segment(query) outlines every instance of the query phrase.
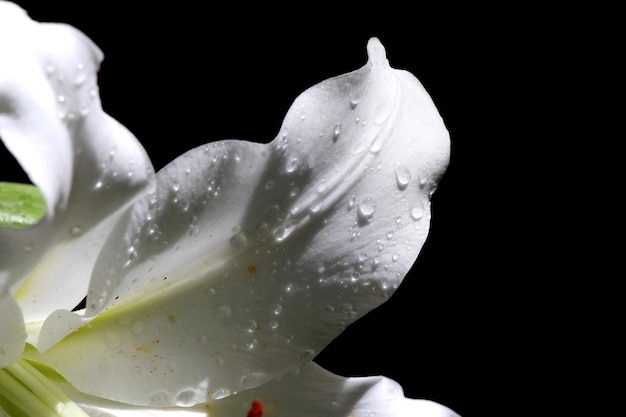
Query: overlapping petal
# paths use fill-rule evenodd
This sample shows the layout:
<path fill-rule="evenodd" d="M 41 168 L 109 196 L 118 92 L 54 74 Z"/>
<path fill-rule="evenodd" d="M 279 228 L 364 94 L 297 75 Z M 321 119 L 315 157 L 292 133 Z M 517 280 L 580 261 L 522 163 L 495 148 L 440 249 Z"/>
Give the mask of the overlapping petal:
<path fill-rule="evenodd" d="M 81 391 L 128 403 L 167 406 L 208 402 L 257 387 L 308 361 L 348 325 L 389 297 L 414 262 L 427 235 L 430 217 L 430 197 L 447 165 L 449 149 L 448 133 L 428 94 L 411 74 L 390 68 L 380 41 L 373 39 L 368 44 L 369 62 L 360 70 L 322 82 L 303 93 L 292 105 L 276 139 L 267 145 L 233 141 L 215 143 L 189 151 L 157 174 L 157 192 L 134 205 L 114 230 L 98 259 L 89 291 L 86 318 L 94 317 L 90 324 L 64 338 L 68 319 L 51 316 L 41 333 L 52 335 L 39 348 L 50 348 L 40 355 L 33 351 L 28 354 L 54 367 Z M 97 379 L 83 372 L 86 367 L 99 375 Z"/>
<path fill-rule="evenodd" d="M 16 297 L 26 324 L 42 321 L 56 309 L 71 310 L 85 297 L 93 264 L 110 229 L 130 203 L 153 184 L 153 168 L 143 148 L 128 130 L 104 113 L 99 100 L 96 75 L 103 54 L 86 36 L 71 26 L 60 24 L 42 24 L 32 21 L 23 10 L 11 3 L 0 1 L 0 138 L 19 162 L 33 183 L 39 187 L 46 200 L 47 212 L 44 218 L 33 227 L 22 229 L 0 229 L 0 297 Z M 3 316 L 0 344 L 0 351 L 10 343 L 24 344 L 20 337 L 6 342 Z M 7 321 L 13 323 L 19 311 L 15 310 Z M 37 331 L 30 333 L 32 342 L 37 342 Z M 7 364 L 0 354 L 0 366 Z"/>
<path fill-rule="evenodd" d="M 406 398 L 400 386 L 394 381 L 384 377 L 369 377 L 347 378 L 335 375 L 326 371 L 314 363 L 309 362 L 278 379 L 254 389 L 248 390 L 209 404 L 200 404 L 190 408 L 177 407 L 146 410 L 145 408 L 96 398 L 77 391 L 66 382 L 58 381 L 71 398 L 79 404 L 93 417 L 138 417 L 143 416 L 166 417 L 193 417 L 200 416 L 221 417 L 246 416 L 255 400 L 261 405 L 264 417 L 368 417 L 372 416 L 385 417 L 459 417 L 457 413 L 446 407 L 431 401 Z"/>

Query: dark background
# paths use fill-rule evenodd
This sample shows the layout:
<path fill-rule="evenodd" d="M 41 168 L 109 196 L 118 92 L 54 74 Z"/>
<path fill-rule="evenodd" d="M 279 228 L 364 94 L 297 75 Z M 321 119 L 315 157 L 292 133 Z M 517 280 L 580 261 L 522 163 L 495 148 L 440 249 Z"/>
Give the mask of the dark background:
<path fill-rule="evenodd" d="M 99 77 L 103 109 L 130 129 L 142 142 L 157 169 L 188 149 L 211 141 L 234 138 L 265 142 L 272 141 L 290 104 L 301 91 L 326 78 L 356 69 L 365 64 L 367 39 L 376 35 L 386 48 L 391 65 L 414 73 L 432 96 L 451 134 L 452 150 L 450 166 L 434 197 L 431 233 L 413 269 L 391 300 L 349 328 L 315 359 L 329 370 L 342 375 L 385 375 L 401 383 L 408 397 L 431 399 L 451 407 L 463 416 L 507 415 L 523 403 L 536 400 L 540 370 L 519 389 L 519 381 L 535 371 L 534 357 L 553 357 L 545 338 L 559 327 L 546 331 L 555 318 L 543 317 L 538 327 L 534 316 L 548 296 L 536 289 L 537 268 L 546 254 L 528 242 L 530 238 L 540 239 L 536 221 L 548 215 L 535 203 L 548 146 L 544 139 L 556 129 L 539 107 L 558 89 L 557 75 L 548 62 L 570 46 L 569 33 L 550 34 L 551 17 L 541 10 L 466 8 L 444 3 L 432 8 L 418 3 L 410 8 L 393 2 L 355 4 L 342 9 L 336 5 L 288 3 L 273 9 L 265 4 L 174 2 L 142 7 L 128 2 L 20 2 L 35 20 L 67 22 L 85 32 L 106 53 Z M 555 83 L 545 90 L 545 81 Z"/>

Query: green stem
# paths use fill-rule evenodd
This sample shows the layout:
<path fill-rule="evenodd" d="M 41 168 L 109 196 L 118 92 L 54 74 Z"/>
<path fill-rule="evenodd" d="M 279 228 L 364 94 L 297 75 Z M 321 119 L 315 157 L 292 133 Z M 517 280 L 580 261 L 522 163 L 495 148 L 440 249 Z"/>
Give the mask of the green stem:
<path fill-rule="evenodd" d="M 88 417 L 88 415 L 73 402 L 65 394 L 34 367 L 23 358 L 15 363 L 0 370 L 0 406 L 10 417 Z"/>

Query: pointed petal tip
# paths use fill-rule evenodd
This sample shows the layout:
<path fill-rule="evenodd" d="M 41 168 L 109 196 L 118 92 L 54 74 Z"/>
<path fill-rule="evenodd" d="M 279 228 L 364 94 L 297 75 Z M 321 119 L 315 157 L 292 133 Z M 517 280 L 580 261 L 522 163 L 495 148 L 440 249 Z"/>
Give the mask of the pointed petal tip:
<path fill-rule="evenodd" d="M 388 65 L 388 61 L 386 55 L 386 51 L 384 47 L 378 38 L 373 37 L 368 40 L 367 46 L 367 50 L 369 62 L 374 65 Z"/>

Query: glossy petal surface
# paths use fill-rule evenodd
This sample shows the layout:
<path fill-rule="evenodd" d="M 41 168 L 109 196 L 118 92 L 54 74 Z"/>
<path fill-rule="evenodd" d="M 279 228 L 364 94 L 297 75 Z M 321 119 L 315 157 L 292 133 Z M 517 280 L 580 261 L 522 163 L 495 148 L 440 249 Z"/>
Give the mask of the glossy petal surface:
<path fill-rule="evenodd" d="M 428 95 L 411 74 L 389 68 L 382 45 L 374 38 L 368 45 L 369 61 L 361 70 L 326 81 L 306 91 L 292 104 L 277 139 L 266 145 L 234 141 L 219 142 L 190 151 L 159 172 L 157 193 L 137 204 L 112 233 L 96 266 L 88 299 L 86 316 L 96 318 L 38 358 L 53 366 L 81 390 L 124 402 L 155 405 L 194 404 L 256 387 L 309 360 L 350 323 L 389 298 L 415 260 L 428 232 L 430 196 L 448 161 L 448 134 Z M 52 316 L 44 330 L 62 328 Z M 84 373 L 84 369 L 98 369 L 98 379 Z"/>
<path fill-rule="evenodd" d="M 252 389 L 310 360 L 348 325 L 389 298 L 414 262 L 427 235 L 430 216 L 430 197 L 447 165 L 449 149 L 448 133 L 428 94 L 411 74 L 390 68 L 382 45 L 374 38 L 368 44 L 369 62 L 360 70 L 322 82 L 300 95 L 289 110 L 277 139 L 266 145 L 234 141 L 220 142 L 197 148 L 178 158 L 157 175 L 158 192 L 135 205 L 111 235 L 97 263 L 89 293 L 86 316 L 96 318 L 41 355 L 34 355 L 55 368 L 81 390 L 119 401 L 155 405 L 189 405 Z M 44 329 L 61 330 L 52 316 Z M 96 369 L 99 379 L 84 374 L 83 368 Z"/>

